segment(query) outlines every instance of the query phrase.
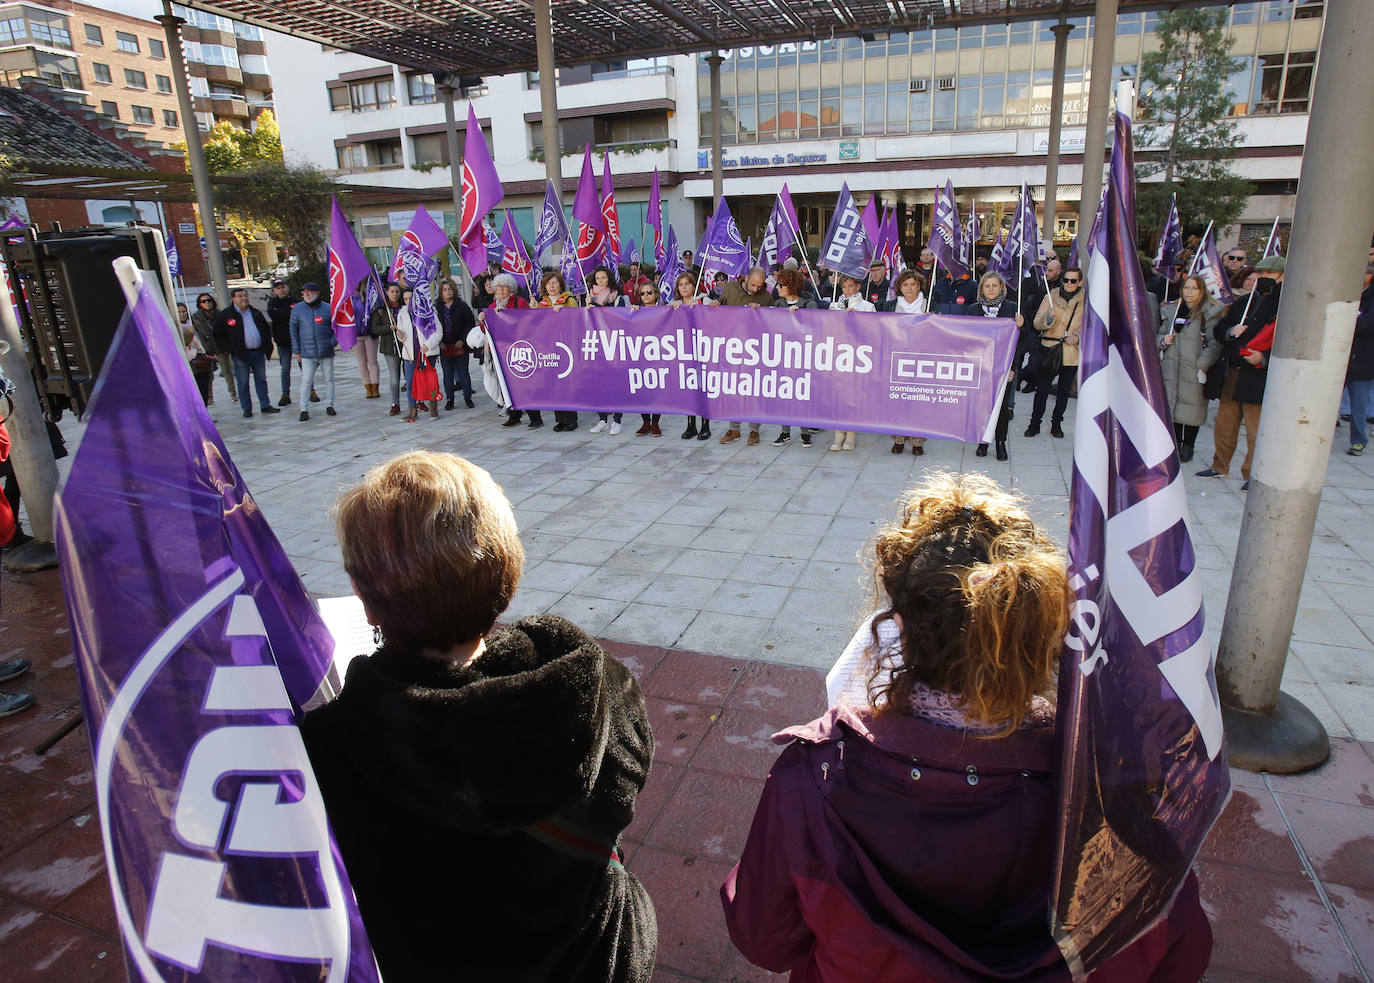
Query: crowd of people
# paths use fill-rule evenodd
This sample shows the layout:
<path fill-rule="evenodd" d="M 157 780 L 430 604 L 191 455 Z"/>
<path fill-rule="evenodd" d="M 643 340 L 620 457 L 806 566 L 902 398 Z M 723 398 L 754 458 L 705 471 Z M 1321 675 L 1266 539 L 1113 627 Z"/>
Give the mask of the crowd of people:
<path fill-rule="evenodd" d="M 546 614 L 495 629 L 518 587 L 525 559 L 511 505 L 489 473 L 454 455 L 411 451 L 374 468 L 336 504 L 343 563 L 379 641 L 375 653 L 352 660 L 338 697 L 306 715 L 301 730 L 381 973 L 388 979 L 644 983 L 653 976 L 659 943 L 654 900 L 621 856 L 621 838 L 634 817 L 653 762 L 654 739 L 644 694 L 633 675 L 586 633 L 562 618 Z M 876 611 L 850 644 L 862 650 L 867 690 L 774 737 L 787 746 L 767 777 L 742 856 L 720 891 L 734 945 L 754 964 L 804 980 L 1018 979 L 1066 983 L 1072 978 L 1044 917 L 1054 875 L 1057 753 L 1053 680 L 1073 600 L 1063 556 L 1015 499 L 985 477 L 943 475 L 912 490 L 872 545 Z M 1202 978 L 1213 938 L 1191 873 L 1160 922 L 1101 966 L 1092 979 L 1186 982 Z"/>
<path fill-rule="evenodd" d="M 475 278 L 470 302 L 447 276 L 436 284 L 434 323 L 424 330 L 409 316 L 409 291 L 391 282 L 353 349 L 367 399 L 381 399 L 380 362 L 385 360 L 390 416 L 406 412 L 405 420 L 439 419 L 441 399 L 446 410 L 475 407 L 472 358 L 478 361 L 482 387 L 502 411 L 504 427 L 543 428 L 543 411 L 510 407 L 492 366 L 486 331 L 487 311 L 522 308 L 736 306 L 869 312 L 932 313 L 1015 320 L 1020 333 L 1012 371 L 1006 381 L 992 445 L 999 461 L 1009 460 L 1009 432 L 1018 390 L 1032 397 L 1025 439 L 1039 436 L 1048 410 L 1050 436 L 1063 439 L 1068 400 L 1076 391 L 1085 284 L 1083 271 L 1050 254 L 1041 270 L 1014 283 L 987 268 L 987 257 L 978 256 L 971 271 L 957 276 L 937 266 L 929 248 L 890 283 L 884 263 L 876 261 L 862 279 L 790 259 L 772 272 L 756 266 L 739 278 L 703 274 L 690 249 L 681 255 L 683 272 L 661 290 L 656 273 L 637 262 L 590 270 L 586 293 L 573 294 L 558 270 L 546 270 L 528 282 L 493 268 Z M 1211 401 L 1217 402 L 1214 457 L 1199 477 L 1228 476 L 1243 425 L 1247 444 L 1240 475 L 1248 483 L 1285 263 L 1282 256 L 1269 256 L 1250 266 L 1245 248 L 1234 247 L 1222 259 L 1236 299 L 1227 306 L 1213 300 L 1202 277 L 1191 274 L 1188 252 L 1161 276 L 1142 259 L 1180 461 L 1190 462 Z M 316 377 L 323 383 L 327 415 L 336 415 L 334 357 L 337 345 L 318 283 L 306 283 L 298 300 L 278 281 L 264 313 L 248 303 L 246 290 L 233 291 L 230 307 L 218 311 L 212 294 L 200 294 L 194 312 L 181 311 L 189 363 L 208 405 L 216 370 L 247 418 L 253 414 L 250 380 L 264 414 L 292 404 L 292 365 L 300 368 L 301 392 L 317 402 Z M 1351 424 L 1351 455 L 1365 453 L 1374 371 L 1374 333 L 1365 289 L 1341 416 Z M 439 398 L 417 398 L 414 373 L 422 365 L 442 368 Z M 719 441 L 762 443 L 760 424 L 729 420 Z M 610 405 L 598 411 L 592 434 L 621 435 L 624 411 Z M 688 416 L 680 438 L 705 441 L 713 436 L 711 419 Z M 280 365 L 280 398 L 274 407 L 268 395 L 266 362 L 275 348 Z M 892 454 L 925 454 L 923 437 L 892 436 Z M 553 431 L 570 433 L 580 427 L 579 413 L 555 409 Z M 643 414 L 635 436 L 663 437 L 660 414 Z M 858 434 L 837 430 L 829 447 L 834 452 L 854 451 Z M 770 443 L 777 448 L 792 444 L 794 427 L 784 424 Z M 819 429 L 801 426 L 798 443 L 810 448 Z M 978 444 L 976 455 L 987 456 L 989 444 Z"/>

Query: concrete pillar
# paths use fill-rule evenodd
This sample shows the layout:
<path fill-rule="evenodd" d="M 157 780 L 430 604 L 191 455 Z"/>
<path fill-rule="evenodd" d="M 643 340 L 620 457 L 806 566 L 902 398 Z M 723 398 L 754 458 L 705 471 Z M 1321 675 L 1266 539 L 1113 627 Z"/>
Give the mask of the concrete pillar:
<path fill-rule="evenodd" d="M 1320 722 L 1302 704 L 1279 691 L 1327 469 L 1358 307 L 1374 214 L 1374 196 L 1333 194 L 1331 190 L 1367 186 L 1367 163 L 1359 153 L 1312 153 L 1304 155 L 1273 350 L 1269 363 L 1255 462 L 1243 519 L 1218 654 L 1217 678 L 1233 765 L 1288 773 L 1316 766 L 1326 759 L 1330 745 Z M 1374 3 L 1328 3 L 1308 133 L 1308 147 L 1366 147 L 1374 145 L 1374 60 L 1367 55 L 1374 42 Z"/>
<path fill-rule="evenodd" d="M 708 207 L 708 217 L 714 213 L 714 209 L 723 194 L 723 172 L 720 68 L 724 58 L 714 49 L 712 53 L 707 59 L 710 71 L 711 128 L 713 200 Z"/>
<path fill-rule="evenodd" d="M 1087 241 L 1101 195 L 1109 102 L 1111 97 L 1115 30 L 1118 8 L 1117 0 L 1096 0 L 1093 27 L 1091 74 L 1086 128 L 1081 198 L 1079 208 L 1078 241 L 1080 258 L 1088 256 Z"/>
<path fill-rule="evenodd" d="M 10 551 L 5 562 L 5 569 L 29 571 L 56 565 L 56 555 L 53 545 L 52 507 L 58 479 L 57 467 L 48 437 L 42 408 L 21 340 L 17 318 L 12 302 L 8 278 L 4 278 L 0 294 L 0 371 L 14 383 L 13 411 L 5 424 L 11 439 L 12 461 L 29 522 L 28 533 L 34 537 L 34 542 Z"/>
<path fill-rule="evenodd" d="M 1074 27 L 1066 22 L 1061 14 L 1061 21 L 1052 29 L 1055 35 L 1052 88 L 1045 186 L 1042 238 L 1053 243 L 1057 206 L 1059 160 L 1063 110 L 1067 46 L 1067 40 Z"/>
<path fill-rule="evenodd" d="M 561 202 L 562 198 L 561 148 L 556 91 L 556 70 L 551 19 L 551 0 L 534 0 L 534 21 L 540 82 L 542 127 L 546 170 L 546 174 Z"/>
<path fill-rule="evenodd" d="M 168 57 L 171 61 L 171 72 L 180 110 L 187 151 L 206 248 L 207 266 L 219 307 L 226 307 L 229 303 L 226 272 L 219 244 L 220 238 L 214 214 L 214 202 L 189 85 L 179 29 L 184 20 L 173 14 L 170 0 L 163 0 L 164 13 L 156 18 L 164 27 Z"/>

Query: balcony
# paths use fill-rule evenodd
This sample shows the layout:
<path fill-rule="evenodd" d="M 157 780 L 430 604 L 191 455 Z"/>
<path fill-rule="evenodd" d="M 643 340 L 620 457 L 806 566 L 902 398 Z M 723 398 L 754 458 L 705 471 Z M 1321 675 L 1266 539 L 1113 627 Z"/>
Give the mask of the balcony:
<path fill-rule="evenodd" d="M 241 96 L 212 93 L 207 101 L 211 104 L 209 110 L 219 117 L 232 117 L 243 119 L 249 119 L 248 103 Z"/>
<path fill-rule="evenodd" d="M 644 77 L 660 75 L 673 76 L 674 71 L 671 65 L 650 65 L 640 67 L 617 70 L 593 71 L 591 81 L 597 81 L 615 79 Z"/>
<path fill-rule="evenodd" d="M 238 67 L 209 64 L 204 64 L 204 75 L 210 82 L 224 82 L 241 85 L 243 81 L 243 73 Z"/>
<path fill-rule="evenodd" d="M 676 149 L 679 142 L 675 139 L 655 138 L 647 139 L 593 144 L 592 149 L 594 157 L 608 151 L 613 155 L 618 157 L 627 157 L 642 153 L 651 153 Z M 545 158 L 542 145 L 536 145 L 528 155 L 531 161 L 543 162 Z M 562 154 L 563 159 L 583 155 L 583 147 L 564 147 Z"/>

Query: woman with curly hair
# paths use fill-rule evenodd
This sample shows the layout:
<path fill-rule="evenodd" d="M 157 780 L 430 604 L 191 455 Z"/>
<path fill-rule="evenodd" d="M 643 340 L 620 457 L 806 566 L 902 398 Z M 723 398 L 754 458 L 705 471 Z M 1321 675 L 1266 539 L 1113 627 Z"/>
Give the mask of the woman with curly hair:
<path fill-rule="evenodd" d="M 776 972 L 791 972 L 791 983 L 1010 980 L 1067 983 L 1072 977 L 1047 927 L 1056 838 L 1058 746 L 1053 699 L 1055 672 L 1069 620 L 1070 593 L 1064 558 L 1019 502 L 986 477 L 937 475 L 905 496 L 899 518 L 878 533 L 873 556 L 877 611 L 850 645 L 864 653 L 858 680 L 822 718 L 781 731 L 773 740 L 788 744 L 768 776 L 741 859 L 721 889 L 731 939 L 749 961 Z M 1094 972 L 1091 980 L 1180 982 L 1200 980 L 1210 955 L 1212 936 L 1191 874 L 1163 921 Z"/>

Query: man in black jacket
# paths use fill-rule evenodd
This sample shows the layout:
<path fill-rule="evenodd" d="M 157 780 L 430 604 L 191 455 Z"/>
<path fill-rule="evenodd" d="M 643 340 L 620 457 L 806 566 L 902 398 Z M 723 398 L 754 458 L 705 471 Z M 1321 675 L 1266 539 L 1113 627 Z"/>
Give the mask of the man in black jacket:
<path fill-rule="evenodd" d="M 1196 473 L 1201 477 L 1224 477 L 1229 473 L 1230 463 L 1237 446 L 1241 421 L 1246 429 L 1247 452 L 1242 464 L 1243 490 L 1248 489 L 1271 348 L 1252 349 L 1248 346 L 1267 326 L 1276 322 L 1286 259 L 1271 255 L 1256 265 L 1256 298 L 1243 322 L 1233 323 L 1222 317 L 1215 329 L 1216 340 L 1224 344 L 1225 376 L 1214 427 L 1214 457 L 1212 466 Z"/>
<path fill-rule="evenodd" d="M 890 284 L 886 277 L 886 264 L 879 258 L 870 265 L 868 275 L 860 286 L 860 293 L 863 298 L 876 306 L 887 303 Z"/>
<path fill-rule="evenodd" d="M 253 416 L 249 379 L 251 372 L 263 414 L 274 414 L 280 412 L 270 401 L 266 379 L 266 359 L 272 344 L 269 322 L 263 314 L 249 304 L 248 291 L 244 288 L 235 288 L 231 293 L 231 304 L 216 315 L 212 330 L 219 351 L 232 356 L 240 405 L 245 419 Z"/>
<path fill-rule="evenodd" d="M 290 394 L 291 382 L 292 351 L 289 324 L 291 307 L 300 300 L 291 296 L 287 282 L 277 278 L 272 285 L 272 295 L 267 301 L 266 312 L 271 324 L 271 333 L 280 363 L 281 396 L 277 406 L 286 406 L 292 403 Z"/>

